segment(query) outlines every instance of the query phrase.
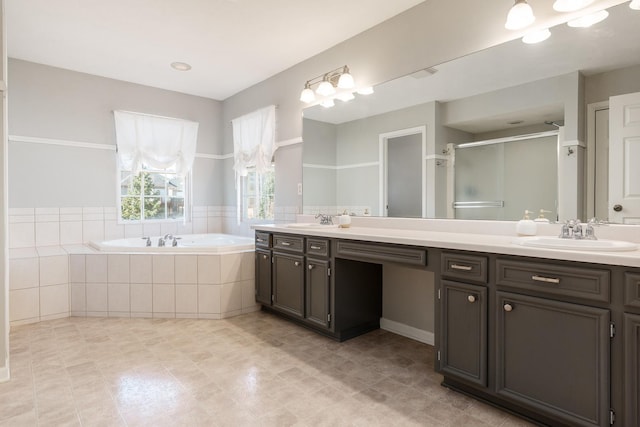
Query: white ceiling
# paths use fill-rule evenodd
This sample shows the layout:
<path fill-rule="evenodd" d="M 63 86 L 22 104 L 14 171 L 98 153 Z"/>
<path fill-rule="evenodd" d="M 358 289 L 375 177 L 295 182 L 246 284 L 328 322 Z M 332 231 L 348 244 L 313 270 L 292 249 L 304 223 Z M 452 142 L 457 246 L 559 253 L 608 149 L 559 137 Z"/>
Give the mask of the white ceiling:
<path fill-rule="evenodd" d="M 5 12 L 9 57 L 219 100 L 225 99 L 396 15 L 425 0 L 123 0 L 5 0 Z M 176 71 L 169 67 L 174 60 L 188 63 L 194 68 L 187 72 Z"/>

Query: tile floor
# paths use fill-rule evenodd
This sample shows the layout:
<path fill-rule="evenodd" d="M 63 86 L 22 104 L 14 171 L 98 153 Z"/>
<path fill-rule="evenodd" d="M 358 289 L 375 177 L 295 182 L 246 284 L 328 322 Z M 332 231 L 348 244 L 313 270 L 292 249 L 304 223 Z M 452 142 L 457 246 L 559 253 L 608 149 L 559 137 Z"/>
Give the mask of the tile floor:
<path fill-rule="evenodd" d="M 526 422 L 440 386 L 441 377 L 433 371 L 433 347 L 379 330 L 340 344 L 266 313 L 257 312 L 224 320 L 85 318 L 68 318 L 15 327 L 11 334 L 12 381 L 0 384 L 0 426 L 350 426 L 526 426 Z"/>

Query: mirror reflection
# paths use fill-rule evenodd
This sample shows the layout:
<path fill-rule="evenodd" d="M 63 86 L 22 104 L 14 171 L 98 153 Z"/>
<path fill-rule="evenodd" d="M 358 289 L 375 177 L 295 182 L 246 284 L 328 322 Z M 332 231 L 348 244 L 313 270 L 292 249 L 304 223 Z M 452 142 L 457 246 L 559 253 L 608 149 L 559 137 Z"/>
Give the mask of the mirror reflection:
<path fill-rule="evenodd" d="M 609 173 L 623 168 L 609 168 L 609 97 L 640 91 L 640 45 L 631 41 L 640 39 L 639 13 L 622 4 L 610 9 L 609 19 L 590 28 L 577 29 L 562 25 L 552 28 L 552 37 L 539 44 L 529 45 L 517 40 L 381 84 L 369 96 L 358 95 L 350 102 L 337 101 L 332 109 L 318 105 L 305 109 L 303 123 L 303 207 L 307 214 L 347 212 L 359 215 L 409 217 L 518 220 L 526 209 L 553 220 L 598 217 L 633 223 L 633 214 L 616 220 L 609 183 L 617 189 L 626 178 L 610 178 Z"/>

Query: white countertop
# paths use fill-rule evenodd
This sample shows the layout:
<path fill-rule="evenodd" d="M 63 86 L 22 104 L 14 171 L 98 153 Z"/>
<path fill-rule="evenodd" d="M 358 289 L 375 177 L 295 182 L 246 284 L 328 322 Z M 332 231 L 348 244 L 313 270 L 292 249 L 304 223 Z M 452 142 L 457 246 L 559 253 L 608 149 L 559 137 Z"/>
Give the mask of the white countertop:
<path fill-rule="evenodd" d="M 620 252 L 562 250 L 528 247 L 512 243 L 518 236 L 463 233 L 392 228 L 361 227 L 337 228 L 297 228 L 289 227 L 285 224 L 266 224 L 253 226 L 254 230 L 301 235 L 398 244 L 480 252 L 583 262 L 634 267 L 640 267 L 640 250 Z"/>

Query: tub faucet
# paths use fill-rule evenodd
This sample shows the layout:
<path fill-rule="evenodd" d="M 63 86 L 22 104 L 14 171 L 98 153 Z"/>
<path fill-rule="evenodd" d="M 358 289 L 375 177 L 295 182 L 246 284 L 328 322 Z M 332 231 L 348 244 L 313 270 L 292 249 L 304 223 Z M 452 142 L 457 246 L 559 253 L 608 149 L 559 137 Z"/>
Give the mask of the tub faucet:
<path fill-rule="evenodd" d="M 152 244 L 150 237 L 142 237 L 143 240 L 146 240 L 145 245 L 146 247 L 150 247 Z"/>

